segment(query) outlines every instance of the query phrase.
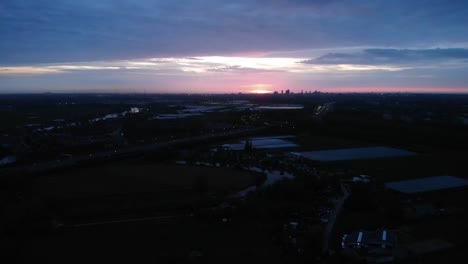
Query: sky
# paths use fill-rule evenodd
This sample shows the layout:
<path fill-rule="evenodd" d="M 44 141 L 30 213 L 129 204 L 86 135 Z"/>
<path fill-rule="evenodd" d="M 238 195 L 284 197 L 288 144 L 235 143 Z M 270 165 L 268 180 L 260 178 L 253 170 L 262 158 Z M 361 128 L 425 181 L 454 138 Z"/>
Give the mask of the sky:
<path fill-rule="evenodd" d="M 295 91 L 350 92 L 419 92 L 468 93 L 468 1 L 464 0 L 352 0 L 199 0 L 79 0 L 1 0 L 0 5 L 0 93 L 84 92 L 181 93 L 228 93 L 290 90 Z"/>

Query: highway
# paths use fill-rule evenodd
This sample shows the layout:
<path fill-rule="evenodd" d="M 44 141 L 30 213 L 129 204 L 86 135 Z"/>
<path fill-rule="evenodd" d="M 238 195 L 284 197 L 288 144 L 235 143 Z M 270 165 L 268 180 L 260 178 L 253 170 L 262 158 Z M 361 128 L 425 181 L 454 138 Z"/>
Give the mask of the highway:
<path fill-rule="evenodd" d="M 106 161 L 136 156 L 146 153 L 155 152 L 170 148 L 183 146 L 186 145 L 203 143 L 207 141 L 226 139 L 235 136 L 239 136 L 261 131 L 266 127 L 260 127 L 256 128 L 239 129 L 232 131 L 214 134 L 209 134 L 187 138 L 177 139 L 165 142 L 143 145 L 133 145 L 118 149 L 102 151 L 60 160 L 55 160 L 36 163 L 29 165 L 20 165 L 20 166 L 4 168 L 0 170 L 2 176 L 31 174 L 34 173 L 83 165 L 102 161 Z"/>
<path fill-rule="evenodd" d="M 325 235 L 323 243 L 323 252 L 327 252 L 329 250 L 329 246 L 331 233 L 335 224 L 337 217 L 341 211 L 344 203 L 349 196 L 350 194 L 346 187 L 341 183 L 341 189 L 343 193 L 343 195 L 334 201 L 334 207 L 329 214 L 328 222 L 325 231 Z"/>
<path fill-rule="evenodd" d="M 336 102 L 330 102 L 326 103 L 317 107 L 314 112 L 313 114 L 315 118 L 320 119 L 321 119 L 329 112 L 333 111 L 335 103 Z"/>

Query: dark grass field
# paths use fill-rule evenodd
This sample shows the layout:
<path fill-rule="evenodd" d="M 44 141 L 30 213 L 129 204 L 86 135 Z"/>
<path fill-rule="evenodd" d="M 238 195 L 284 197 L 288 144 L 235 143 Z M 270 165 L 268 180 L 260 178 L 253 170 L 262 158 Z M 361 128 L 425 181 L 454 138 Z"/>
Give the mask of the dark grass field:
<path fill-rule="evenodd" d="M 72 221 L 59 231 L 45 234 L 29 235 L 25 238 L 18 237 L 10 240 L 2 240 L 10 249 L 7 255 L 12 256 L 20 263 L 40 262 L 53 263 L 193 263 L 190 253 L 201 252 L 204 256 L 194 261 L 199 263 L 219 261 L 226 263 L 253 262 L 286 263 L 280 247 L 274 242 L 272 230 L 283 224 L 276 219 L 239 216 L 231 216 L 227 222 L 222 221 L 224 214 L 204 209 L 202 214 L 193 214 L 178 212 L 176 206 L 172 204 L 168 207 L 173 211 L 162 212 L 170 218 L 125 222 L 125 216 L 120 223 L 110 223 L 86 226 L 74 226 Z M 105 199 L 97 197 L 101 195 L 116 195 L 126 201 L 130 193 L 152 191 L 151 196 L 152 201 L 166 203 L 176 195 L 182 197 L 179 204 L 190 204 L 201 198 L 192 188 L 199 177 L 206 177 L 207 189 L 213 192 L 234 191 L 249 185 L 257 175 L 248 172 L 222 168 L 183 166 L 168 164 L 155 164 L 123 163 L 59 173 L 38 179 L 34 185 L 36 191 L 46 191 L 51 197 L 67 200 L 81 198 L 90 200 L 89 206 L 97 205 L 96 210 L 107 210 L 110 204 L 101 204 Z M 92 221 L 107 221 L 110 219 L 96 218 Z M 141 196 L 136 196 L 141 204 Z M 114 208 L 119 203 L 111 203 Z M 82 216 L 83 212 L 76 214 Z"/>
<path fill-rule="evenodd" d="M 56 173 L 48 176 L 37 178 L 33 184 L 32 189 L 39 193 L 56 198 L 84 197 L 100 195 L 104 196 L 109 195 L 137 193 L 155 192 L 167 190 L 188 189 L 196 188 L 196 184 L 205 184 L 208 191 L 225 191 L 241 189 L 255 182 L 254 173 L 226 168 L 216 168 L 200 166 L 191 166 L 164 164 L 157 163 L 151 164 L 127 163 L 110 163 L 102 166 L 77 169 L 70 171 Z"/>
<path fill-rule="evenodd" d="M 235 219 L 228 223 L 224 223 L 219 219 L 196 219 L 188 217 L 167 221 L 155 221 L 137 222 L 70 229 L 50 236 L 33 238 L 21 244 L 17 252 L 20 262 L 29 263 L 33 262 L 48 263 L 180 263 L 191 262 L 190 254 L 194 251 L 202 252 L 203 256 L 199 263 L 210 261 L 220 261 L 224 263 L 238 263 L 245 260 L 274 263 L 281 263 L 280 250 L 271 242 L 271 234 L 263 228 L 261 223 L 239 219 Z"/>
<path fill-rule="evenodd" d="M 143 162 L 134 162 L 114 162 L 92 167 L 64 171 L 36 178 L 29 187 L 31 196 L 26 204 L 35 210 L 45 212 L 50 216 L 57 217 L 67 223 L 79 223 L 93 221 L 104 221 L 132 217 L 141 217 L 158 215 L 185 214 L 198 208 L 212 207 L 220 204 L 227 197 L 255 183 L 259 177 L 257 173 L 227 168 L 219 168 Z"/>
<path fill-rule="evenodd" d="M 55 231 L 35 232 L 20 229 L 17 234 L 0 239 L 0 244 L 4 250 L 0 255 L 14 259 L 19 263 L 41 262 L 46 263 L 175 263 L 190 261 L 190 254 L 196 251 L 203 253 L 202 261 L 214 261 L 221 260 L 225 263 L 238 263 L 241 259 L 267 260 L 271 263 L 278 263 L 280 253 L 271 240 L 271 228 L 264 227 L 273 225 L 271 221 L 264 223 L 260 220 L 241 217 L 224 222 L 221 215 L 212 215 L 209 208 L 220 204 L 226 196 L 255 183 L 257 177 L 255 173 L 227 168 L 217 168 L 131 161 L 117 163 L 113 162 L 98 166 L 58 172 L 36 178 L 31 186 L 35 210 L 45 210 L 64 222 L 64 228 Z M 192 215 L 189 208 L 197 208 L 204 213 Z M 126 221 L 130 219 L 149 218 L 155 219 L 146 220 Z"/>
<path fill-rule="evenodd" d="M 36 261 L 48 263 L 170 263 L 191 262 L 190 252 L 199 252 L 203 253 L 202 262 L 221 260 L 225 263 L 237 263 L 242 260 L 249 259 L 258 261 L 267 260 L 271 263 L 280 263 L 280 253 L 277 246 L 273 245 L 270 232 L 265 226 L 272 224 L 250 219 L 242 218 L 230 219 L 228 223 L 224 223 L 220 215 L 194 216 L 178 213 L 176 205 L 172 203 L 166 206 L 175 212 L 175 218 L 104 224 L 99 225 L 76 227 L 68 225 L 60 231 L 43 235 L 37 235 L 15 241 L 9 241 L 14 245 L 11 253 L 21 264 Z M 167 203 L 179 197 L 177 204 L 192 204 L 200 199 L 196 189 L 201 176 L 206 182 L 206 191 L 213 192 L 236 191 L 253 183 L 256 175 L 249 172 L 225 168 L 218 168 L 164 164 L 141 164 L 132 162 L 120 164 L 111 163 L 103 166 L 59 173 L 37 179 L 33 187 L 38 192 L 45 192 L 50 197 L 74 202 L 75 210 L 82 210 L 83 200 L 92 201 L 86 207 L 96 205 L 96 210 L 107 210 L 111 207 L 115 208 L 122 199 L 137 199 L 139 203 L 144 203 L 142 196 L 149 192 L 151 199 L 148 203 Z M 112 195 L 119 197 L 117 202 L 107 203 L 106 198 Z M 74 212 L 82 217 L 84 211 Z M 88 214 L 91 208 L 86 208 Z M 143 194 L 134 196 L 139 192 Z"/>

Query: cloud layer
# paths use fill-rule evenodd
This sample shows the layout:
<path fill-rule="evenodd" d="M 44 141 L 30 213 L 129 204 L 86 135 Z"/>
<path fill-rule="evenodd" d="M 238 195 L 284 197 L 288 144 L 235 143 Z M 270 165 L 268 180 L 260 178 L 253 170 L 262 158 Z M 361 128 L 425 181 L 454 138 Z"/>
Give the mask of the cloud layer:
<path fill-rule="evenodd" d="M 418 50 L 414 49 L 366 49 L 361 52 L 355 53 L 329 53 L 314 59 L 304 61 L 304 63 L 311 64 L 322 64 L 326 65 L 341 64 L 374 65 L 417 65 L 421 63 L 468 63 L 468 49 L 460 48 L 439 49 L 422 49 Z"/>
<path fill-rule="evenodd" d="M 87 61 L 139 58 L 245 54 L 253 52 L 267 52 L 306 49 L 366 46 L 390 46 L 403 48 L 419 46 L 439 46 L 454 43 L 468 43 L 466 24 L 468 2 L 455 0 L 449 2 L 440 0 L 416 1 L 397 0 L 387 1 L 359 0 L 355 1 L 293 0 L 256 0 L 225 1 L 215 0 L 198 1 L 108 0 L 44 0 L 38 1 L 16 0 L 5 0 L 0 2 L 0 34 L 2 38 L 0 49 L 0 64 Z"/>

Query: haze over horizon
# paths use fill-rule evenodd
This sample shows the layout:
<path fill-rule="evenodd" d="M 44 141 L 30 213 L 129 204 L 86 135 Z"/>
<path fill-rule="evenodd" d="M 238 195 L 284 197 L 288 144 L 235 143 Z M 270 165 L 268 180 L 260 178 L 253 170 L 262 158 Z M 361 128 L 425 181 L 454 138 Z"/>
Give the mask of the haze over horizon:
<path fill-rule="evenodd" d="M 421 92 L 468 93 L 468 1 L 459 0 L 395 1 L 298 0 L 214 1 L 177 1 L 83 0 L 79 1 L 61 0 L 27 1 L 7 0 L 0 2 L 0 93 L 87 92 L 207 93 L 266 92 L 282 90 L 336 92 Z"/>

